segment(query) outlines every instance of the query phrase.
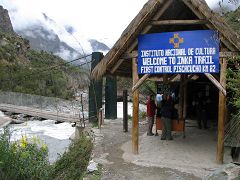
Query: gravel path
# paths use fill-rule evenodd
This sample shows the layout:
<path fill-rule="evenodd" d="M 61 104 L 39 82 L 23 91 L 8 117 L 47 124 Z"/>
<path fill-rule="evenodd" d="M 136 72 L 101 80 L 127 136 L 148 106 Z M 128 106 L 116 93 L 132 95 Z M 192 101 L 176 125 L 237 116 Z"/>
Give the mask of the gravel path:
<path fill-rule="evenodd" d="M 172 180 L 185 180 L 200 179 L 195 176 L 191 174 L 185 173 L 175 170 L 167 168 L 153 167 L 145 167 L 126 162 L 123 160 L 122 156 L 124 152 L 121 148 L 123 144 L 131 140 L 131 131 L 127 133 L 123 133 L 123 129 L 121 120 L 113 120 L 111 121 L 105 121 L 105 123 L 101 130 L 93 129 L 95 136 L 95 144 L 93 152 L 93 160 L 103 165 L 102 175 L 101 179 L 106 180 L 163 180 L 167 179 Z M 140 135 L 146 132 L 146 125 L 142 124 L 144 125 L 140 125 Z"/>

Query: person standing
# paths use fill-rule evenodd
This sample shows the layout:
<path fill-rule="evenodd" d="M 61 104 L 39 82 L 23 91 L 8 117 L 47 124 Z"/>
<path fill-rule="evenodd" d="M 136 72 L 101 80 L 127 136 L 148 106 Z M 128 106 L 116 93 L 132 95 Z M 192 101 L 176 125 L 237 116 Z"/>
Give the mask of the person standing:
<path fill-rule="evenodd" d="M 161 108 L 161 120 L 163 124 L 162 134 L 161 136 L 161 140 L 173 140 L 171 130 L 172 132 L 172 117 L 173 109 L 173 105 L 172 101 L 171 96 L 168 96 L 165 94 L 164 93 Z"/>
<path fill-rule="evenodd" d="M 207 117 L 206 113 L 207 109 L 206 110 L 207 106 L 207 102 L 206 99 L 202 94 L 202 92 L 199 92 L 198 95 L 197 102 L 196 106 L 197 104 L 197 112 L 198 128 L 201 129 L 202 129 L 202 123 L 205 130 L 206 129 L 208 128 L 207 125 L 207 119 L 206 115 Z"/>
<path fill-rule="evenodd" d="M 153 96 L 154 95 L 150 95 L 148 98 L 147 103 L 147 112 L 148 126 L 148 130 L 147 135 L 149 136 L 153 136 L 154 134 L 152 132 L 153 125 L 154 123 L 154 119 L 156 108 L 156 107 Z"/>

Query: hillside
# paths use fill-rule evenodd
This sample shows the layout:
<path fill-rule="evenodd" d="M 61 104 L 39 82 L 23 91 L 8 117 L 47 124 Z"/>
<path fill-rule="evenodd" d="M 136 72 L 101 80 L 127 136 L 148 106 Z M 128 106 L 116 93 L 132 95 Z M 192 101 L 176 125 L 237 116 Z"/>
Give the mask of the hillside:
<path fill-rule="evenodd" d="M 21 37 L 14 34 L 8 34 L 1 31 L 0 32 L 0 90 L 5 91 L 12 91 L 56 97 L 65 98 L 71 98 L 76 90 L 80 88 L 84 88 L 88 82 L 88 76 L 86 70 L 80 70 L 79 68 L 66 63 L 64 60 L 57 56 L 48 53 L 43 51 L 38 52 L 30 49 L 29 41 Z"/>
<path fill-rule="evenodd" d="M 227 13 L 225 16 L 226 19 L 229 24 L 236 32 L 240 33 L 240 7 L 237 7 L 239 8 L 234 11 Z"/>

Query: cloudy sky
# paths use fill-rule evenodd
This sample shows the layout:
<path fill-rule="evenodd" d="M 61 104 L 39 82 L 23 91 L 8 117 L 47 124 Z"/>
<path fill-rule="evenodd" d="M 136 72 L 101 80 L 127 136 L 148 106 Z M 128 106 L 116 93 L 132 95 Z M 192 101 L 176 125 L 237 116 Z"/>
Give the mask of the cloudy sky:
<path fill-rule="evenodd" d="M 39 23 L 44 20 L 42 13 L 44 13 L 49 17 L 54 20 L 59 27 L 62 28 L 69 26 L 73 27 L 74 30 L 73 35 L 79 42 L 84 44 L 85 40 L 90 39 L 96 39 L 107 44 L 110 48 L 119 37 L 123 31 L 130 22 L 136 15 L 143 6 L 148 0 L 0 0 L 0 5 L 9 10 L 10 17 L 15 30 L 19 29 L 23 29 L 28 26 Z M 211 8 L 216 4 L 218 0 L 206 0 Z M 76 41 L 69 34 L 65 38 L 69 41 Z"/>

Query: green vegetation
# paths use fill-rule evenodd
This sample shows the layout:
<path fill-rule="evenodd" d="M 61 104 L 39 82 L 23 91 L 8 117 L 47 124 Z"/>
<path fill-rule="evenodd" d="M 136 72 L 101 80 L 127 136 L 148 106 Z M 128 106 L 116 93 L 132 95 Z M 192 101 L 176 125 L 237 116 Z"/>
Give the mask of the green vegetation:
<path fill-rule="evenodd" d="M 43 51 L 39 52 L 34 50 L 29 49 L 28 41 L 20 37 L 7 34 L 0 32 L 0 90 L 5 91 L 21 92 L 24 93 L 55 97 L 63 98 L 67 99 L 72 98 L 75 89 L 86 86 L 86 71 L 85 71 L 66 63 L 64 60 L 57 56 L 48 53 Z M 19 49 L 17 45 L 21 45 Z"/>
<path fill-rule="evenodd" d="M 146 118 L 147 117 L 147 113 L 144 111 L 140 111 L 139 115 L 141 119 L 142 118 Z"/>
<path fill-rule="evenodd" d="M 23 136 L 20 142 L 10 142 L 10 135 L 9 130 L 5 129 L 3 133 L 0 136 L 0 179 L 11 180 L 24 180 L 39 179 L 43 180 L 58 179 L 64 180 L 73 179 L 82 179 L 86 173 L 86 169 L 88 164 L 92 149 L 92 144 L 91 139 L 83 135 L 78 140 L 74 140 L 70 146 L 67 152 L 64 153 L 54 165 L 50 165 L 48 161 L 48 151 L 47 146 L 38 139 L 34 137 L 32 140 L 28 140 L 26 136 Z M 99 169 L 99 171 L 93 173 L 93 177 L 97 178 L 98 180 L 101 173 Z"/>
<path fill-rule="evenodd" d="M 229 12 L 226 14 L 225 15 L 226 20 L 231 27 L 237 32 L 240 33 L 240 7 L 234 11 L 230 12 Z"/>
<path fill-rule="evenodd" d="M 240 84 L 240 67 L 239 65 L 240 57 L 239 55 L 236 59 L 230 60 L 229 59 L 228 64 L 229 68 L 227 70 L 227 77 L 228 99 L 228 105 L 229 111 L 231 112 L 230 116 L 230 120 L 231 121 L 227 122 L 225 140 L 233 147 L 238 146 L 240 142 L 240 138 L 239 134 L 240 128 L 240 90 L 239 92 Z"/>
<path fill-rule="evenodd" d="M 90 158 L 92 147 L 91 139 L 83 135 L 78 139 L 73 141 L 69 148 L 69 151 L 65 152 L 61 157 L 55 164 L 54 167 L 54 171 L 53 175 L 54 179 L 58 180 L 67 179 L 81 179 L 85 174 L 86 168 L 88 164 Z"/>
<path fill-rule="evenodd" d="M 228 65 L 229 63 L 229 68 L 227 70 L 227 86 L 230 91 L 231 97 L 229 100 L 232 106 L 233 105 L 240 113 L 240 90 L 239 92 L 240 86 L 240 68 L 238 62 L 240 61 L 240 57 L 237 57 L 237 58 L 233 60 L 229 60 Z"/>
<path fill-rule="evenodd" d="M 52 169 L 48 162 L 47 156 L 48 152 L 46 145 L 36 141 L 32 143 L 28 142 L 24 135 L 19 143 L 15 142 L 16 143 L 10 143 L 10 135 L 9 130 L 5 129 L 3 134 L 0 135 L 0 179 L 12 180 L 23 179 L 23 180 L 30 179 L 51 179 L 50 177 Z"/>

